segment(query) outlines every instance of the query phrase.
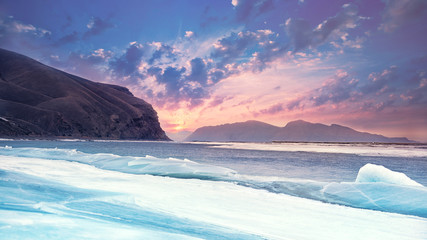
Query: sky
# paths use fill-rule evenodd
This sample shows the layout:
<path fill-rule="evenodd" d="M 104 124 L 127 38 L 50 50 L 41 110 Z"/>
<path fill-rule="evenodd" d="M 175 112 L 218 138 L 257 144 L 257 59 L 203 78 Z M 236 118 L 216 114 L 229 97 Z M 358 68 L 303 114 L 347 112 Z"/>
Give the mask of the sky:
<path fill-rule="evenodd" d="M 251 120 L 257 120 L 280 126 L 297 119 L 328 124 L 334 123 L 349 126 L 357 130 L 397 137 L 403 136 L 427 143 L 427 0 L 248 0 L 182 0 L 122 1 L 0 0 L 0 47 L 26 55 L 48 65 L 94 81 L 126 86 L 135 95 L 152 104 L 158 113 L 162 128 L 169 132 L 192 131 L 199 127 Z"/>

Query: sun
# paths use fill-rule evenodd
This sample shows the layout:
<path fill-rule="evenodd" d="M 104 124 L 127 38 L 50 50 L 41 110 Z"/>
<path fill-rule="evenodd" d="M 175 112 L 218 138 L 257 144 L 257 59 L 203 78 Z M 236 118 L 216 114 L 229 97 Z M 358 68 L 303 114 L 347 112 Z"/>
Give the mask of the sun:
<path fill-rule="evenodd" d="M 180 131 L 184 129 L 184 126 L 183 125 L 179 125 L 175 127 L 172 129 L 176 132 Z"/>

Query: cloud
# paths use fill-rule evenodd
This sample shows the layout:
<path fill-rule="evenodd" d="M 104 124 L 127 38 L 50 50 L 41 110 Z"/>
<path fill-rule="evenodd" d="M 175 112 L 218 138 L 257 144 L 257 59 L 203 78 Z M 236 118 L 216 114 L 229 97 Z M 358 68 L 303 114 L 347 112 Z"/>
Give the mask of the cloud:
<path fill-rule="evenodd" d="M 288 18 L 285 24 L 286 30 L 286 31 L 289 37 L 294 48 L 294 52 L 295 52 L 299 51 L 308 47 L 312 44 L 313 38 L 313 32 L 307 20 L 301 19 L 294 19 Z"/>
<path fill-rule="evenodd" d="M 261 109 L 257 114 L 275 114 L 281 112 L 285 110 L 285 108 L 284 108 L 282 103 L 277 103 L 279 104 L 275 104 L 265 109 Z"/>
<path fill-rule="evenodd" d="M 420 71 L 410 80 L 413 82 L 419 83 L 414 87 L 410 89 L 409 89 L 404 93 L 401 96 L 402 99 L 407 100 L 409 104 L 414 105 L 414 104 L 419 105 L 423 105 L 421 106 L 427 107 L 427 73 L 424 71 Z"/>
<path fill-rule="evenodd" d="M 379 29 L 385 32 L 392 32 L 398 28 L 405 25 L 412 23 L 421 18 L 425 17 L 427 12 L 427 1 L 423 0 L 384 0 L 386 6 L 382 14 L 383 23 L 380 25 Z"/>
<path fill-rule="evenodd" d="M 187 38 L 191 38 L 195 36 L 195 33 L 191 31 L 185 31 L 185 37 Z"/>
<path fill-rule="evenodd" d="M 129 47 L 127 48 L 125 53 L 119 57 L 114 59 L 110 62 L 110 69 L 115 77 L 123 77 L 133 75 L 137 75 L 138 73 L 138 67 L 142 58 L 144 54 L 143 46 L 139 44 L 135 43 L 131 43 Z"/>
<path fill-rule="evenodd" d="M 358 21 L 363 18 L 357 15 L 358 11 L 357 7 L 353 4 L 344 4 L 340 12 L 336 15 L 325 20 L 316 27 L 317 28 L 312 29 L 308 21 L 301 19 L 295 19 L 289 18 L 285 23 L 285 29 L 291 41 L 294 53 L 309 47 L 316 47 L 326 42 L 330 39 L 336 39 L 346 34 L 346 30 L 356 28 Z"/>
<path fill-rule="evenodd" d="M 368 82 L 360 88 L 360 89 L 363 94 L 378 93 L 382 93 L 391 91 L 390 86 L 390 84 L 394 84 L 398 81 L 397 70 L 397 66 L 393 66 L 389 68 L 380 73 L 371 73 L 368 78 Z"/>
<path fill-rule="evenodd" d="M 155 50 L 152 54 L 150 59 L 148 60 L 148 64 L 152 65 L 156 63 L 159 64 L 167 64 L 176 60 L 177 56 L 174 50 L 176 50 L 174 48 L 168 45 L 163 43 L 156 42 L 151 44 L 151 46 L 155 48 Z"/>
<path fill-rule="evenodd" d="M 333 105 L 338 108 L 342 104 L 341 110 L 358 112 L 363 111 L 373 111 L 378 112 L 387 109 L 399 109 L 407 107 L 427 107 L 427 73 L 424 67 L 424 56 L 407 62 L 414 65 L 405 65 L 400 69 L 395 66 L 391 66 L 379 72 L 373 72 L 365 79 L 359 79 L 342 70 L 338 71 L 335 75 L 323 83 L 321 87 L 309 91 L 302 96 L 286 103 L 286 107 L 289 111 L 301 108 L 309 108 L 316 109 L 320 107 Z M 274 108 L 270 109 L 266 109 L 265 112 L 274 112 Z"/>
<path fill-rule="evenodd" d="M 303 108 L 303 106 L 301 106 L 303 101 L 304 101 L 304 97 L 300 97 L 298 98 L 297 98 L 288 102 L 286 105 L 286 107 L 289 111 L 300 108 Z"/>
<path fill-rule="evenodd" d="M 269 30 L 259 30 L 255 32 L 250 31 L 242 32 L 237 33 L 233 32 L 229 35 L 217 41 L 214 45 L 214 49 L 212 52 L 210 57 L 216 61 L 216 65 L 218 69 L 223 69 L 225 65 L 233 63 L 240 62 L 240 63 L 247 62 L 250 58 L 254 47 L 258 47 L 263 48 L 263 46 L 269 46 L 267 45 L 262 45 L 267 41 L 268 43 L 269 37 L 273 33 Z M 265 48 L 261 51 L 268 49 L 269 48 Z M 246 58 L 246 61 L 243 59 Z"/>
<path fill-rule="evenodd" d="M 73 21 L 73 18 L 72 17 L 68 15 L 66 18 L 66 22 L 65 23 L 61 28 L 63 30 L 67 29 L 68 28 L 72 25 Z"/>
<path fill-rule="evenodd" d="M 182 86 L 183 79 L 183 75 L 187 69 L 183 68 L 178 69 L 178 68 L 168 66 L 164 71 L 163 74 L 159 74 L 156 76 L 159 83 L 164 83 L 166 86 L 167 93 L 169 96 L 172 95 L 177 95 Z"/>
<path fill-rule="evenodd" d="M 207 84 L 208 77 L 207 72 L 207 67 L 203 59 L 199 58 L 195 58 L 190 61 L 191 67 L 191 73 L 188 78 L 191 81 L 197 82 L 201 84 L 202 86 L 206 86 Z"/>
<path fill-rule="evenodd" d="M 109 51 L 102 49 L 97 49 L 88 54 L 85 54 L 77 52 L 72 52 L 66 57 L 61 58 L 57 55 L 51 55 L 46 59 L 51 65 L 62 69 L 66 71 L 88 79 L 96 81 L 100 81 L 105 82 L 110 73 L 105 70 L 108 65 L 108 60 L 112 57 L 113 53 Z"/>
<path fill-rule="evenodd" d="M 31 24 L 27 24 L 15 19 L 11 16 L 1 19 L 0 20 L 0 38 L 4 38 L 9 36 L 11 34 L 29 34 L 35 37 L 49 37 L 51 34 L 51 32 L 45 29 L 38 27 L 36 27 Z"/>
<path fill-rule="evenodd" d="M 114 24 L 110 23 L 108 20 L 104 20 L 98 17 L 92 17 L 87 25 L 88 30 L 84 33 L 83 38 L 83 39 L 87 39 L 94 36 L 98 35 L 106 31 L 106 30 L 114 27 Z"/>
<path fill-rule="evenodd" d="M 268 12 L 274 9 L 274 1 L 272 0 L 232 0 L 232 4 L 235 8 L 236 12 L 236 20 L 239 22 L 244 22 L 249 20 L 264 13 Z"/>
<path fill-rule="evenodd" d="M 310 99 L 314 104 L 315 106 L 319 106 L 328 103 L 328 102 L 333 103 L 339 103 L 349 99 L 354 96 L 356 87 L 358 83 L 358 80 L 350 76 L 347 72 L 343 71 L 338 71 L 335 76 L 326 81 L 323 86 L 312 91 Z"/>
<path fill-rule="evenodd" d="M 223 71 L 218 69 L 214 69 L 212 70 L 211 70 L 209 74 L 210 78 L 210 79 L 212 82 L 214 84 L 227 77 L 227 74 Z"/>
<path fill-rule="evenodd" d="M 208 108 L 212 108 L 220 105 L 226 100 L 232 99 L 234 97 L 221 97 L 217 96 L 211 100 L 208 106 Z"/>
<path fill-rule="evenodd" d="M 210 95 L 208 91 L 201 87 L 193 84 L 193 82 L 189 78 L 190 75 L 185 74 L 187 70 L 183 67 L 179 68 L 169 66 L 168 68 L 162 69 L 158 67 L 152 67 L 147 70 L 147 75 L 155 77 L 158 84 L 163 84 L 165 87 L 165 91 L 157 94 L 158 99 L 157 104 L 161 105 L 166 108 L 173 109 L 178 109 L 180 101 L 184 101 L 188 103 L 186 107 L 191 108 L 201 105 Z"/>
<path fill-rule="evenodd" d="M 221 23 L 226 23 L 224 22 L 229 19 L 228 18 L 227 16 L 220 17 L 216 15 L 212 16 L 210 13 L 214 14 L 218 14 L 212 11 L 210 6 L 206 6 L 203 12 L 201 17 L 200 26 L 201 28 L 205 28 L 212 25 L 217 25 Z"/>
<path fill-rule="evenodd" d="M 62 37 L 56 41 L 56 42 L 52 45 L 56 47 L 71 43 L 77 42 L 79 39 L 78 33 L 75 31 L 71 33 Z"/>
<path fill-rule="evenodd" d="M 224 37 L 214 44 L 214 49 L 211 54 L 211 58 L 215 59 L 218 67 L 223 68 L 227 64 L 232 63 L 238 58 L 242 57 L 246 51 L 251 47 L 257 44 L 257 38 L 258 38 L 257 34 L 253 32 L 247 31 L 248 32 L 231 33 L 230 36 Z"/>
<path fill-rule="evenodd" d="M 260 50 L 252 54 L 251 64 L 253 68 L 251 69 L 256 72 L 260 72 L 266 69 L 271 61 L 272 61 L 278 58 L 285 56 L 288 49 L 288 44 L 284 45 L 281 42 L 268 40 L 268 41 L 263 42 L 261 45 Z"/>
<path fill-rule="evenodd" d="M 109 63 L 109 69 L 116 81 L 121 81 L 124 79 L 130 86 L 129 87 L 152 99 L 157 106 L 166 109 L 176 109 L 183 106 L 191 108 L 203 104 L 205 100 L 210 97 L 210 88 L 228 75 L 224 70 L 215 68 L 212 60 L 199 57 L 195 57 L 191 58 L 192 51 L 186 51 L 185 44 L 181 42 L 170 45 L 166 43 L 156 42 L 141 43 L 131 42 L 129 46 L 123 54 L 111 59 Z M 180 41 L 191 41 L 188 39 L 183 39 Z"/>
<path fill-rule="evenodd" d="M 211 44 L 211 51 L 196 52 L 188 50 L 188 43 L 195 44 L 206 44 L 197 40 L 193 41 L 187 38 L 181 39 L 179 43 L 169 44 L 160 42 L 142 43 L 133 42 L 124 55 L 115 58 L 110 61 L 110 69 L 116 78 L 122 77 L 137 85 L 148 97 L 157 99 L 156 105 L 162 107 L 170 109 L 175 108 L 182 104 L 191 107 L 199 106 L 209 99 L 214 87 L 218 82 L 242 71 L 253 70 L 262 71 L 270 61 L 284 54 L 284 47 L 272 40 L 276 37 L 275 33 L 267 29 L 254 31 L 234 32 L 220 38 L 216 41 L 208 40 Z M 141 52 L 134 61 L 129 61 L 127 56 L 132 51 Z M 255 53 L 253 48 L 258 49 Z M 150 91 L 153 88 L 157 90 Z"/>
<path fill-rule="evenodd" d="M 46 41 L 49 41 L 51 36 L 51 32 L 43 28 L 28 24 L 18 20 L 11 16 L 8 17 L 0 18 L 0 45 L 4 48 L 21 52 L 28 50 L 40 49 L 46 45 Z"/>

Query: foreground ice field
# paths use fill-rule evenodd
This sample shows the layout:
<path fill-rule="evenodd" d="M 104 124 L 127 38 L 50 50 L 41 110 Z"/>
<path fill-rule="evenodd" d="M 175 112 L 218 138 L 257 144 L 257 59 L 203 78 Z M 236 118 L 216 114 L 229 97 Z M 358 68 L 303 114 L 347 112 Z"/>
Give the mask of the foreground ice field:
<path fill-rule="evenodd" d="M 179 159 L 163 159 L 152 157 L 128 157 L 109 154 L 88 154 L 73 150 L 32 148 L 18 148 L 2 147 L 0 153 L 0 239 L 292 239 L 427 239 L 426 188 L 401 173 L 397 173 L 376 165 L 367 165 L 359 172 L 357 181 L 350 183 L 324 183 L 311 181 L 249 176 L 242 176 L 232 170 Z M 285 194 L 288 190 L 293 196 Z"/>

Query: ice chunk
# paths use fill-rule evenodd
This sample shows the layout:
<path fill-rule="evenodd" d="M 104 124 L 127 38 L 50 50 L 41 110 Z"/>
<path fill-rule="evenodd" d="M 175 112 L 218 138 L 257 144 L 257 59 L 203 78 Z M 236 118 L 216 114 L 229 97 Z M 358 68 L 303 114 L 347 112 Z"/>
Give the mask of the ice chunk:
<path fill-rule="evenodd" d="M 388 169 L 383 166 L 372 164 L 367 164 L 361 168 L 356 179 L 356 183 L 366 183 L 379 182 L 399 185 L 418 186 L 423 186 L 408 177 L 403 173 L 393 171 Z"/>
<path fill-rule="evenodd" d="M 117 171 L 136 174 L 146 174 L 184 178 L 215 179 L 220 179 L 237 174 L 234 170 L 222 167 L 198 163 L 188 159 L 168 158 L 159 158 L 147 155 L 144 157 L 122 156 L 108 153 L 100 153 L 94 154 L 86 153 L 73 149 L 45 148 L 14 148 L 7 146 L 0 148 L 0 155 L 10 156 L 31 157 L 35 157 L 44 159 L 59 160 L 63 160 L 83 163 L 95 166 L 102 169 Z"/>
<path fill-rule="evenodd" d="M 241 177 L 235 181 L 241 185 L 258 189 L 264 189 L 270 192 L 276 193 L 280 193 L 317 200 L 324 202 L 343 205 L 352 207 L 412 215 L 427 218 L 427 188 L 414 181 L 402 173 L 392 171 L 382 166 L 368 164 L 361 168 L 356 182 L 343 182 L 339 183 L 335 182 L 318 182 L 314 181 L 290 179 L 256 178 L 249 176 Z"/>

